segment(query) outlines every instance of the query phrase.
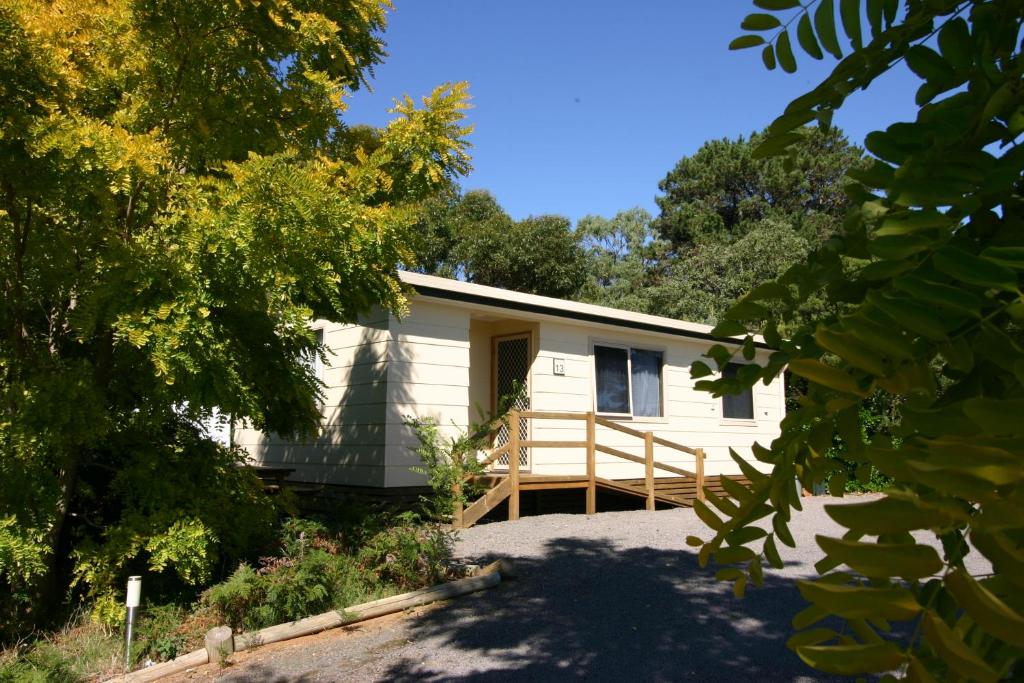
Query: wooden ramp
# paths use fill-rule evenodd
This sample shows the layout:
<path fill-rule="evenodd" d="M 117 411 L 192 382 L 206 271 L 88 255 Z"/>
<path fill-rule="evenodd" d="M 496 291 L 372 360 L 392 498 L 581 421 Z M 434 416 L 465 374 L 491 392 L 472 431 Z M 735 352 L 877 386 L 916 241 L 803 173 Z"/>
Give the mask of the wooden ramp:
<path fill-rule="evenodd" d="M 506 475 L 489 475 L 480 478 L 484 484 L 489 486 L 487 493 L 462 511 L 462 526 L 470 527 L 510 497 L 512 490 L 510 478 Z M 524 475 L 520 477 L 519 491 L 541 491 L 574 489 L 585 490 L 590 486 L 587 476 L 531 475 Z M 644 480 L 615 480 L 595 477 L 596 488 L 648 499 L 649 497 Z M 653 501 L 677 507 L 691 507 L 696 496 L 693 488 L 689 494 L 678 495 L 669 484 L 656 481 Z"/>
<path fill-rule="evenodd" d="M 664 503 L 678 507 L 692 507 L 694 496 L 687 498 L 669 493 L 655 485 L 653 493 L 649 495 L 643 479 L 639 485 L 632 483 L 637 480 L 614 480 L 597 478 L 596 483 L 600 487 L 614 491 L 649 499 L 653 498 L 654 501 Z"/>
<path fill-rule="evenodd" d="M 697 487 L 694 479 L 685 477 L 672 477 L 654 479 L 654 487 L 658 493 L 684 499 L 687 506 L 692 506 L 692 502 L 697 496 Z M 712 475 L 704 477 L 703 489 L 714 493 L 720 497 L 730 497 L 721 484 L 722 476 Z M 621 483 L 637 487 L 643 487 L 645 483 L 644 479 L 628 479 L 626 480 L 617 480 Z M 749 479 L 741 475 L 728 475 L 730 480 L 749 485 Z"/>
<path fill-rule="evenodd" d="M 457 478 L 454 490 L 457 500 L 461 502 L 463 486 L 470 482 L 485 491 L 481 497 L 467 505 L 457 503 L 453 516 L 453 527 L 469 528 L 507 499 L 509 520 L 519 519 L 520 492 L 565 489 L 581 489 L 585 491 L 586 514 L 596 513 L 596 490 L 601 489 L 645 499 L 647 510 L 655 510 L 658 503 L 679 507 L 692 507 L 694 500 L 703 499 L 705 487 L 715 478 L 705 478 L 704 471 L 705 452 L 701 449 L 688 447 L 657 436 L 650 431 L 642 432 L 590 412 L 581 413 L 527 411 L 512 410 L 506 417 L 507 425 L 516 425 L 515 429 L 508 428 L 509 442 L 485 454 L 474 469 L 492 467 L 506 455 L 520 453 L 521 449 L 530 447 L 580 449 L 585 460 L 586 475 L 535 474 L 519 472 L 519 457 L 506 457 L 508 470 L 500 472 L 474 473 Z M 582 441 L 537 441 L 520 438 L 520 420 L 578 420 L 586 422 L 586 439 Z M 597 452 L 643 466 L 645 476 L 641 479 L 615 479 L 598 476 L 596 456 Z M 643 457 L 599 442 L 596 438 L 597 425 L 643 440 Z M 692 456 L 694 460 L 694 471 L 654 460 L 655 444 Z M 673 476 L 655 477 L 655 471 L 661 471 Z M 720 485 L 709 488 L 720 490 Z"/>

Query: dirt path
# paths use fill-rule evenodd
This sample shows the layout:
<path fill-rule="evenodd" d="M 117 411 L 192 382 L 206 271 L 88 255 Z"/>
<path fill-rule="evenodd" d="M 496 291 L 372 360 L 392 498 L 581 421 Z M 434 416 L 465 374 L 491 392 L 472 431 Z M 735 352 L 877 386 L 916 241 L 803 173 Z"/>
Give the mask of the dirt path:
<path fill-rule="evenodd" d="M 727 586 L 715 583 L 712 572 L 698 568 L 694 551 L 684 545 L 685 535 L 704 533 L 691 510 L 607 513 L 593 516 L 550 515 L 476 527 L 461 533 L 457 553 L 481 561 L 501 556 L 513 558 L 521 576 L 488 591 L 440 605 L 247 653 L 225 671 L 206 668 L 176 680 L 265 681 L 276 683 L 318 681 L 503 681 L 508 680 L 555 681 L 578 679 L 605 681 L 777 681 L 802 682 L 836 680 L 816 674 L 785 648 L 792 617 L 803 605 L 792 579 L 813 573 L 812 562 L 818 557 L 812 535 L 836 530 L 821 508 L 828 499 L 812 499 L 793 527 L 800 547 L 783 555 L 787 565 L 781 572 L 767 572 L 765 588 L 749 590 L 744 600 L 736 600 Z"/>

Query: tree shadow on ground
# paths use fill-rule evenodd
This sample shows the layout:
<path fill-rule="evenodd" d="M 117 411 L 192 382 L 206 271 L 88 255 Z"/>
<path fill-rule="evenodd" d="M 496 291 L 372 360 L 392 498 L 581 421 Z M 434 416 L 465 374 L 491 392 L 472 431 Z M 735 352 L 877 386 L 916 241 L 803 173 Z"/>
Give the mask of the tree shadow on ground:
<path fill-rule="evenodd" d="M 792 632 L 791 619 L 805 604 L 792 581 L 767 575 L 764 588 L 751 588 L 744 599 L 735 599 L 728 584 L 715 583 L 712 571 L 699 568 L 693 553 L 645 548 L 621 550 L 608 541 L 563 538 L 550 541 L 542 557 L 516 560 L 518 579 L 416 617 L 409 626 L 410 636 L 428 654 L 421 662 L 405 657 L 393 665 L 382 678 L 399 681 L 502 681 L 506 680 L 559 681 L 573 678 L 615 681 L 845 681 L 809 670 L 784 644 Z"/>

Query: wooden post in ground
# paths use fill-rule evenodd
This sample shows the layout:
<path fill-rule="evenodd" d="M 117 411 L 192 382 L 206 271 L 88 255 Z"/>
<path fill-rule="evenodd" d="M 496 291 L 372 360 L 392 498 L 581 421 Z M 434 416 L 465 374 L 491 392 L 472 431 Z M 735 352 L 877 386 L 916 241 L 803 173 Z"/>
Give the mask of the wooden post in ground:
<path fill-rule="evenodd" d="M 704 450 L 701 448 L 696 448 L 696 496 L 698 500 L 705 500 L 705 495 L 704 488 L 705 482 L 704 467 L 704 463 L 706 456 Z"/>
<path fill-rule="evenodd" d="M 519 520 L 520 513 L 519 456 L 520 458 L 520 414 L 518 410 L 512 410 L 508 414 L 510 446 L 508 458 L 509 466 L 509 475 L 511 490 L 508 509 L 509 509 L 509 521 Z"/>
<path fill-rule="evenodd" d="M 586 500 L 586 514 L 591 515 L 596 513 L 596 420 L 595 413 L 591 411 L 587 413 L 586 428 L 586 457 L 587 477 Z"/>
<path fill-rule="evenodd" d="M 645 447 L 645 483 L 647 495 L 646 504 L 647 511 L 655 511 L 655 493 L 653 477 L 654 449 L 653 434 L 650 430 L 644 433 Z"/>

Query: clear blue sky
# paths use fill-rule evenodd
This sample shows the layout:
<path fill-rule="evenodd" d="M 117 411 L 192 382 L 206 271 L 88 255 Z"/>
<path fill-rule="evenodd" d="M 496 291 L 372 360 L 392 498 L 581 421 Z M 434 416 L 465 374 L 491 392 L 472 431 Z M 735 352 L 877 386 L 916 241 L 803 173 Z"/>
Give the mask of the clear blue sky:
<path fill-rule="evenodd" d="M 727 51 L 728 42 L 740 33 L 739 24 L 745 14 L 755 11 L 750 0 L 639 0 L 630 3 L 613 0 L 397 0 L 385 37 L 389 54 L 372 79 L 373 93 L 360 91 L 352 98 L 346 122 L 383 125 L 393 98 L 407 93 L 417 98 L 442 82 L 468 80 L 474 108 L 469 111 L 474 172 L 461 182 L 464 189 L 487 188 L 514 218 L 551 213 L 567 216 L 574 221 L 587 214 L 608 215 L 638 205 L 656 214 L 657 184 L 682 156 L 693 154 L 705 140 L 746 135 L 769 124 L 791 99 L 816 85 L 830 71 L 833 61 L 816 62 L 798 52 L 799 71 L 792 75 L 764 70 L 758 50 Z M 835 121 L 859 145 L 867 132 L 913 116 L 916 79 L 903 68 L 850 100 Z"/>

